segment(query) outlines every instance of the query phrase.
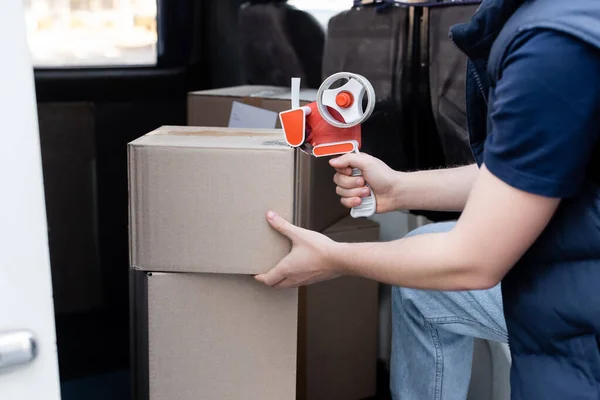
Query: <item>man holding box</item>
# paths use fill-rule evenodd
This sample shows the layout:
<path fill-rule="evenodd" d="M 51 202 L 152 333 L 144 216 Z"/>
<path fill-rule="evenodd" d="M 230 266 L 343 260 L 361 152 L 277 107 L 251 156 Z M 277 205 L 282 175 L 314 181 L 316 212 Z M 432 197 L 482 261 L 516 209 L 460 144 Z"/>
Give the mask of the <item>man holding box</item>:
<path fill-rule="evenodd" d="M 427 226 L 398 241 L 383 243 L 338 244 L 321 235 L 295 227 L 270 210 L 266 215 L 270 224 L 294 243 L 293 251 L 272 270 L 255 278 L 268 285 L 283 288 L 309 284 L 345 274 L 356 275 L 395 285 L 392 391 L 396 399 L 465 399 L 469 378 L 473 336 L 502 341 L 509 339 L 512 359 L 511 392 L 514 399 L 598 399 L 600 383 L 600 169 L 600 3 L 596 0 L 559 1 L 549 0 L 485 0 L 470 23 L 452 28 L 452 38 L 469 59 L 466 90 L 471 145 L 477 164 L 454 169 L 408 173 L 396 173 L 372 156 L 351 154 L 332 160 L 338 193 L 347 207 L 355 207 L 368 192 L 363 178 L 351 177 L 351 168 L 359 168 L 376 195 L 379 213 L 402 209 L 463 211 L 458 222 Z"/>

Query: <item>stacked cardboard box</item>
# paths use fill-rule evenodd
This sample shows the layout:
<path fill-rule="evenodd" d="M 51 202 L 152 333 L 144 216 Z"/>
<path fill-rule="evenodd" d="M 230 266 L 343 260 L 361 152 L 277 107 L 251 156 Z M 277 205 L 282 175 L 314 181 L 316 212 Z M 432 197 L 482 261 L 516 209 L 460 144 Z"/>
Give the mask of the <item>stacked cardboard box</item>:
<path fill-rule="evenodd" d="M 235 125 L 245 128 L 281 128 L 277 114 L 291 108 L 291 94 L 289 88 L 266 86 L 236 86 L 238 87 L 225 88 L 192 92 L 188 94 L 188 126 L 201 126 L 224 127 Z M 299 98 L 302 106 L 316 100 L 317 91 L 313 89 L 301 89 Z"/>
<path fill-rule="evenodd" d="M 376 395 L 376 372 L 378 329 L 378 283 L 355 277 L 343 277 L 337 279 L 302 288 L 300 292 L 299 344 L 298 399 L 319 400 L 341 399 L 356 400 L 369 398 Z M 379 225 L 371 220 L 348 217 L 326 229 L 323 233 L 337 242 L 373 242 L 379 240 Z"/>
<path fill-rule="evenodd" d="M 134 274 L 136 312 L 135 317 L 135 399 L 276 399 L 364 399 L 376 395 L 377 319 L 378 287 L 372 282 L 352 277 L 345 277 L 296 290 L 278 290 L 263 286 L 248 275 L 199 273 L 146 273 L 137 270 Z M 373 241 L 378 239 L 379 227 L 369 220 L 360 228 L 352 220 L 345 230 L 324 232 L 332 239 L 342 241 Z"/>
<path fill-rule="evenodd" d="M 289 242 L 271 229 L 263 218 L 267 209 L 273 209 L 298 225 L 324 233 L 337 241 L 378 241 L 379 227 L 373 221 L 348 219 L 348 211 L 341 207 L 331 180 L 333 173 L 326 160 L 320 160 L 286 146 L 280 130 L 271 130 L 183 127 L 163 127 L 133 142 L 129 145 L 133 340 L 136 399 L 361 399 L 375 394 L 375 371 L 377 344 L 377 283 L 349 277 L 294 290 L 276 290 L 257 283 L 251 275 L 267 271 L 289 252 Z"/>

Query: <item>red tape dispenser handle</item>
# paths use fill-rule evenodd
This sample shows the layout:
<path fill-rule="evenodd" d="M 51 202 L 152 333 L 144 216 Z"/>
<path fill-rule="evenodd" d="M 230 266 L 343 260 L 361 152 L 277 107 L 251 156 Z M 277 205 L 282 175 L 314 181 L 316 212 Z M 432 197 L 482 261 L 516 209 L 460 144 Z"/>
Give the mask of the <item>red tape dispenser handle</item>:
<path fill-rule="evenodd" d="M 295 147 L 306 146 L 315 157 L 322 157 L 346 154 L 352 152 L 359 153 L 361 141 L 361 123 L 368 119 L 374 110 L 376 99 L 374 89 L 368 80 L 361 75 L 345 72 L 341 72 L 331 76 L 324 81 L 318 90 L 316 102 L 300 108 L 299 101 L 299 78 L 293 78 L 291 98 L 292 102 L 292 109 L 280 113 L 280 119 L 288 145 Z M 362 198 L 361 204 L 351 209 L 351 217 L 356 218 L 372 216 L 376 211 L 376 197 L 367 182 L 370 192 L 369 196 Z M 332 89 L 333 84 L 342 79 L 347 81 L 339 88 Z M 362 176 L 362 172 L 355 167 L 352 171 L 352 176 Z M 363 98 L 367 95 L 367 105 L 363 110 Z"/>

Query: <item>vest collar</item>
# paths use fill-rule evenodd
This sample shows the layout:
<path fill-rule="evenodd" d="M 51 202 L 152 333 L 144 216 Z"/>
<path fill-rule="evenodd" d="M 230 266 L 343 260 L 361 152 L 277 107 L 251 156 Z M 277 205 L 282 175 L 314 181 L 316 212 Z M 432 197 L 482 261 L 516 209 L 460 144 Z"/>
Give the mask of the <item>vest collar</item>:
<path fill-rule="evenodd" d="M 483 0 L 479 8 L 470 21 L 470 22 L 453 26 L 450 30 L 450 37 L 457 47 L 462 51 L 472 60 L 487 60 L 493 43 L 506 22 L 517 9 L 521 5 L 528 0 Z"/>

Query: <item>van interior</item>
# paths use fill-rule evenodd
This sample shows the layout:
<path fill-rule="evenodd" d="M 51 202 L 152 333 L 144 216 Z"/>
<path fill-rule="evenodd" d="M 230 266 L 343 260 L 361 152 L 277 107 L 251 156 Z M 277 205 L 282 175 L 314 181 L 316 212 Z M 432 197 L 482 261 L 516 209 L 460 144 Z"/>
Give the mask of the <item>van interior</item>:
<path fill-rule="evenodd" d="M 162 125 L 183 126 L 187 125 L 189 92 L 246 85 L 289 87 L 292 77 L 301 77 L 302 88 L 317 89 L 327 76 L 344 70 L 364 74 L 374 85 L 378 100 L 373 116 L 364 126 L 364 151 L 380 158 L 397 170 L 416 170 L 468 162 L 464 97 L 464 60 L 450 47 L 446 32 L 452 24 L 466 21 L 480 2 L 431 1 L 419 8 L 418 1 L 284 0 L 25 0 L 29 44 L 34 66 L 48 224 L 62 398 L 66 400 L 129 400 L 137 397 L 132 390 L 132 352 L 129 248 L 127 144 Z M 478 342 L 479 368 L 474 368 L 471 399 L 502 399 L 505 383 L 496 375 L 506 367 L 506 354 L 487 343 Z M 380 285 L 377 393 L 371 399 L 389 399 L 390 288 Z M 457 214 L 413 211 L 377 217 L 385 240 L 398 238 L 420 223 L 456 219 Z"/>

